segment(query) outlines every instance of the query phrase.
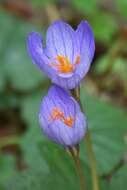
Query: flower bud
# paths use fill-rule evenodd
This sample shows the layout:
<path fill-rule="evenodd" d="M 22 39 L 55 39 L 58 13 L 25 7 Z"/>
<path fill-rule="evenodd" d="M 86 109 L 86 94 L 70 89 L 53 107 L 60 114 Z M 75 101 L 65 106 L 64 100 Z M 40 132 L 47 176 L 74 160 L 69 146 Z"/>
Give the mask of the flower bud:
<path fill-rule="evenodd" d="M 48 95 L 44 97 L 43 102 L 42 100 L 39 116 L 39 120 L 40 126 L 47 137 L 53 141 L 54 141 L 59 144 L 61 144 L 65 146 L 73 146 L 79 143 L 82 138 L 83 138 L 85 134 L 87 129 L 87 125 L 86 118 L 82 112 L 81 113 L 80 107 L 78 103 L 68 92 L 61 88 L 55 85 L 54 85 L 48 90 Z"/>

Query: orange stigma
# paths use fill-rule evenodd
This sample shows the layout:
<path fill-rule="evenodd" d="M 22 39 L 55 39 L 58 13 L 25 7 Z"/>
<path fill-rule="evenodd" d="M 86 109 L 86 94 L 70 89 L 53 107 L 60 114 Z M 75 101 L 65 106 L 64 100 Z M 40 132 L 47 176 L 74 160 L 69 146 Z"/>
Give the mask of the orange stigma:
<path fill-rule="evenodd" d="M 59 108 L 55 107 L 54 107 L 50 116 L 50 120 L 55 120 L 64 118 L 64 114 Z"/>
<path fill-rule="evenodd" d="M 65 74 L 69 73 L 72 73 L 74 71 L 75 67 L 75 65 L 80 63 L 80 55 L 77 56 L 75 61 L 74 64 L 71 64 L 67 57 L 59 55 L 56 57 L 56 59 L 58 62 L 58 64 L 51 63 L 50 65 L 56 67 L 57 67 L 58 71 L 58 72 L 63 73 L 67 73 Z"/>
<path fill-rule="evenodd" d="M 76 57 L 75 64 L 79 64 L 80 62 L 80 55 L 79 55 Z"/>
<path fill-rule="evenodd" d="M 64 112 L 62 112 L 59 108 L 55 107 L 52 109 L 51 115 L 49 117 L 49 121 L 56 120 L 60 120 L 66 125 L 70 127 L 72 127 L 74 122 L 74 120 L 72 116 L 70 116 L 66 118 L 64 114 Z"/>
<path fill-rule="evenodd" d="M 66 117 L 68 118 L 64 119 L 64 122 L 67 126 L 72 127 L 74 122 L 74 119 L 71 117 Z"/>
<path fill-rule="evenodd" d="M 67 57 L 61 56 L 57 56 L 56 58 L 59 63 L 58 62 L 57 68 L 58 66 L 58 71 L 61 73 L 69 73 L 73 72 L 74 68 L 73 66 L 69 61 Z"/>

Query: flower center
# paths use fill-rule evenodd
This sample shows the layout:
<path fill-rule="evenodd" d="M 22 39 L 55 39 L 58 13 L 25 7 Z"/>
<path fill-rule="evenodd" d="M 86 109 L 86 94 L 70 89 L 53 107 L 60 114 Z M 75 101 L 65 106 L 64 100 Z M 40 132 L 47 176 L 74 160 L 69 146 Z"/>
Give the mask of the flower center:
<path fill-rule="evenodd" d="M 59 108 L 55 107 L 52 109 L 51 115 L 49 117 L 49 121 L 56 120 L 60 120 L 69 127 L 72 127 L 74 122 L 74 120 L 72 116 L 70 116 L 66 118 L 64 114 L 64 112 L 62 112 Z"/>
<path fill-rule="evenodd" d="M 52 109 L 52 112 L 49 118 L 49 121 L 52 120 L 62 119 L 64 116 L 64 114 L 59 108 L 55 107 Z"/>
<path fill-rule="evenodd" d="M 67 117 L 65 120 L 64 118 L 64 122 L 67 126 L 72 127 L 72 126 L 74 122 L 74 121 L 73 117 L 69 116 L 71 117 Z"/>
<path fill-rule="evenodd" d="M 56 60 L 59 62 L 57 64 L 53 63 L 49 64 L 52 66 L 57 68 L 58 72 L 63 73 L 67 73 L 65 74 L 71 73 L 75 70 L 75 66 L 80 63 L 80 55 L 77 56 L 75 61 L 74 64 L 71 64 L 67 57 L 59 55 L 56 57 Z"/>

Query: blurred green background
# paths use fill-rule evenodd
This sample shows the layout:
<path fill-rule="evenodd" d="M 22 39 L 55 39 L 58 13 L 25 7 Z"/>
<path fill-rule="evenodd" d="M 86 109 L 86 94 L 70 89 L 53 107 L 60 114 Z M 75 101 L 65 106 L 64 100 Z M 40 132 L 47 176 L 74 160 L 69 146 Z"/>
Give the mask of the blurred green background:
<path fill-rule="evenodd" d="M 73 161 L 69 157 L 62 147 L 51 142 L 44 137 L 38 123 L 38 114 L 40 103 L 43 97 L 47 92 L 50 82 L 32 63 L 28 55 L 26 47 L 26 38 L 28 33 L 32 31 L 41 32 L 44 36 L 47 28 L 50 23 L 57 19 L 65 20 L 75 28 L 83 18 L 88 20 L 93 29 L 96 43 L 96 50 L 94 59 L 90 71 L 82 83 L 81 96 L 81 100 L 86 111 L 90 130 L 92 135 L 93 146 L 97 162 L 97 171 L 100 181 L 100 190 L 124 190 L 127 186 L 127 1 L 125 0 L 30 0 L 1 0 L 0 3 L 0 190 L 79 190 L 79 184 Z M 88 186 L 88 190 L 92 190 L 91 177 L 85 144 L 83 141 L 80 146 L 81 150 L 81 159 Z"/>

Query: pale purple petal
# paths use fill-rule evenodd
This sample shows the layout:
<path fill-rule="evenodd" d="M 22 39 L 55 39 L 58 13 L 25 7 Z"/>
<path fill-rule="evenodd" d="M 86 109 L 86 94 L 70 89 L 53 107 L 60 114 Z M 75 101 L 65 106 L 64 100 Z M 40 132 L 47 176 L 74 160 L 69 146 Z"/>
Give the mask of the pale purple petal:
<path fill-rule="evenodd" d="M 77 43 L 76 39 L 75 32 L 71 27 L 71 26 L 66 23 L 62 21 L 56 21 L 49 27 L 46 36 L 46 51 L 47 55 L 51 58 L 55 58 L 58 55 L 64 56 L 68 58 L 71 63 L 73 64 L 75 57 L 76 54 L 77 56 Z"/>
<path fill-rule="evenodd" d="M 52 77 L 53 70 L 50 66 L 49 68 L 50 61 L 45 54 L 43 49 L 42 42 L 42 37 L 39 33 L 33 32 L 32 32 L 28 34 L 27 42 L 27 46 L 28 52 L 31 58 L 33 63 L 37 65 L 40 69 L 50 77 Z"/>
<path fill-rule="evenodd" d="M 90 26 L 87 21 L 82 21 L 78 26 L 76 32 L 76 36 L 78 40 L 78 46 L 80 50 L 81 61 L 77 68 L 76 74 L 77 73 L 78 73 L 82 79 L 85 76 L 89 69 L 94 55 L 95 50 L 94 35 L 92 30 Z"/>
<path fill-rule="evenodd" d="M 85 135 L 87 131 L 87 123 L 85 115 L 81 112 L 80 111 L 77 115 L 76 122 L 75 123 L 74 136 L 74 140 L 75 138 L 74 144 L 76 144 L 81 140 L 82 140 Z"/>
<path fill-rule="evenodd" d="M 89 70 L 91 62 L 93 58 L 95 49 L 94 40 L 94 38 L 92 30 L 88 23 L 86 21 L 82 21 L 79 25 L 76 31 L 75 31 L 66 23 L 62 21 L 56 21 L 49 27 L 47 32 L 46 39 L 46 46 L 43 50 L 42 42 L 42 38 L 41 35 L 35 32 L 31 32 L 28 36 L 27 42 L 27 46 L 29 54 L 32 59 L 33 63 L 37 65 L 47 76 L 51 79 L 52 83 L 56 84 L 61 87 L 65 89 L 71 89 L 75 88 L 79 86 L 80 82 Z M 67 73 L 62 72 L 60 73 L 57 67 L 54 67 L 53 64 L 58 64 L 58 60 L 55 59 L 58 55 L 67 57 L 70 63 L 71 64 L 75 64 L 75 63 L 77 56 L 80 56 L 80 63 L 75 65 L 75 69 L 71 72 Z"/>
<path fill-rule="evenodd" d="M 39 120 L 40 126 L 43 130 L 47 137 L 53 141 L 63 145 L 66 146 L 73 146 L 78 143 L 80 142 L 80 141 L 84 136 L 86 132 L 87 125 L 86 123 L 86 119 L 81 111 L 78 103 L 70 94 L 70 93 L 55 85 L 50 88 L 47 96 L 43 99 L 40 110 L 39 116 Z M 63 120 L 60 119 L 50 120 L 50 117 L 52 110 L 55 106 L 56 109 L 56 107 L 60 109 L 64 114 L 64 118 L 68 118 L 70 115 L 74 120 L 73 124 L 71 127 L 66 125 Z"/>
<path fill-rule="evenodd" d="M 89 62 L 91 63 L 94 55 L 95 50 L 94 35 L 92 29 L 88 23 L 87 21 L 81 21 L 81 22 L 78 26 L 76 31 L 76 35 L 78 39 L 79 46 L 80 52 L 81 55 L 85 53 L 83 52 L 87 52 L 89 58 Z"/>

